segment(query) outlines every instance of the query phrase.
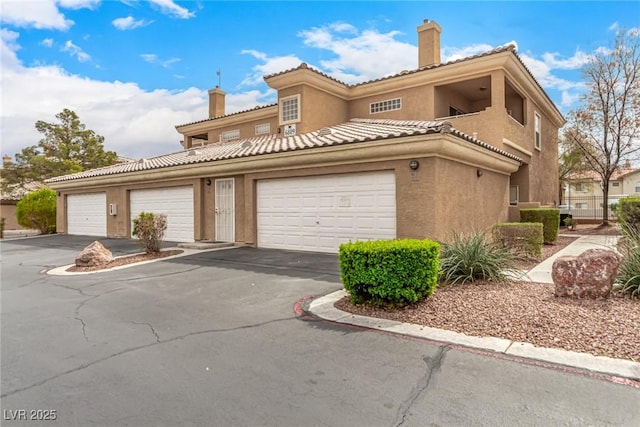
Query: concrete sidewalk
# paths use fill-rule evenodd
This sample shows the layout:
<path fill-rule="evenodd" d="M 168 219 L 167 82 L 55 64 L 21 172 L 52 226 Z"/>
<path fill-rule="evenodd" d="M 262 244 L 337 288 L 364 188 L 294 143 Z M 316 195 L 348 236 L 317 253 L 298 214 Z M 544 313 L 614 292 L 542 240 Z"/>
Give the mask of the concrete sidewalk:
<path fill-rule="evenodd" d="M 631 361 L 557 349 L 537 347 L 529 343 L 512 341 L 493 337 L 476 337 L 450 331 L 384 319 L 372 318 L 353 314 L 339 310 L 334 306 L 335 302 L 347 295 L 344 289 L 306 303 L 306 310 L 319 318 L 339 323 L 348 324 L 442 342 L 501 353 L 512 356 L 536 360 L 631 379 L 636 381 L 640 380 L 640 363 Z M 551 272 L 553 262 L 557 257 L 565 255 L 577 255 L 588 249 L 596 248 L 607 249 L 615 249 L 619 236 L 584 235 L 580 237 L 568 246 L 526 273 L 520 280 L 529 280 L 535 282 L 552 283 Z"/>

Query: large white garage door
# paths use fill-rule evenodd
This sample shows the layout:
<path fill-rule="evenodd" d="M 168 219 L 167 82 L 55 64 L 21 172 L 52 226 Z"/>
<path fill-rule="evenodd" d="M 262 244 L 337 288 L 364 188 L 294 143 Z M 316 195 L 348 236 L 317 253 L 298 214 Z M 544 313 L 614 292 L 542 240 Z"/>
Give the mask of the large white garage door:
<path fill-rule="evenodd" d="M 178 242 L 194 242 L 194 215 L 193 211 L 194 207 L 193 190 L 192 186 L 184 186 L 182 187 L 174 187 L 144 190 L 132 190 L 130 193 L 130 208 L 131 222 L 135 218 L 142 212 L 151 212 L 157 214 L 167 214 L 167 228 L 164 239 L 165 241 Z"/>
<path fill-rule="evenodd" d="M 107 232 L 106 217 L 107 217 L 106 198 L 106 193 L 92 193 L 72 195 L 67 195 L 67 233 L 72 235 L 106 236 Z"/>
<path fill-rule="evenodd" d="M 340 244 L 352 240 L 392 239 L 396 237 L 395 173 L 385 172 L 360 173 L 264 180 L 257 182 L 257 226 L 259 247 L 336 253 Z"/>

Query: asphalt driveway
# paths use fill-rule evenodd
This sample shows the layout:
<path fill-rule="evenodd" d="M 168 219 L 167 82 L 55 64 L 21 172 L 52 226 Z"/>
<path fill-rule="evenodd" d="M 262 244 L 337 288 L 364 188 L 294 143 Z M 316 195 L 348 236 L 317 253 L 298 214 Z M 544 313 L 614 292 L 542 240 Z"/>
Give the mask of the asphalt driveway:
<path fill-rule="evenodd" d="M 104 273 L 70 276 L 44 275 L 44 270 L 71 263 L 77 253 L 94 239 L 89 237 L 49 236 L 40 238 L 2 241 L 1 387 L 2 425 L 34 425 L 32 418 L 56 417 L 45 425 L 96 426 L 280 426 L 515 425 L 635 425 L 640 417 L 639 388 L 579 372 L 496 357 L 480 352 L 316 320 L 296 314 L 295 304 L 306 296 L 327 294 L 341 288 L 337 259 L 333 255 L 239 248 L 205 252 Z M 100 239 L 116 256 L 140 251 L 140 247 L 131 240 Z"/>

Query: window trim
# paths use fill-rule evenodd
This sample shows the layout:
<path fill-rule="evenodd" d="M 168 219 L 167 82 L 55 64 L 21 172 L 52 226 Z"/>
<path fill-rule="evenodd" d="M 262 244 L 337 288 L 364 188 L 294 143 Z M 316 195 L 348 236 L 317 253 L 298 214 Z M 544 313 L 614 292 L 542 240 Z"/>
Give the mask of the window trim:
<path fill-rule="evenodd" d="M 369 104 L 369 114 L 377 114 L 390 111 L 396 111 L 402 109 L 402 97 L 395 98 L 379 101 L 373 102 Z"/>
<path fill-rule="evenodd" d="M 284 97 L 279 100 L 279 119 L 280 125 L 299 123 L 301 120 L 301 109 L 300 94 L 295 94 L 295 95 Z M 296 100 L 297 110 L 296 119 L 284 120 L 284 103 L 294 99 Z"/>
<path fill-rule="evenodd" d="M 263 123 L 255 125 L 254 129 L 255 135 L 263 135 L 267 134 L 267 135 L 271 133 L 271 130 L 270 123 L 266 122 L 268 123 Z M 264 131 L 259 131 L 259 128 L 263 130 Z"/>
<path fill-rule="evenodd" d="M 220 133 L 220 141 L 223 142 L 227 142 L 235 140 L 240 139 L 240 130 L 238 129 L 231 129 L 233 130 L 224 131 Z"/>
<path fill-rule="evenodd" d="M 535 149 L 540 151 L 541 149 L 542 136 L 541 131 L 541 117 L 539 113 L 535 112 L 534 113 L 534 147 Z"/>

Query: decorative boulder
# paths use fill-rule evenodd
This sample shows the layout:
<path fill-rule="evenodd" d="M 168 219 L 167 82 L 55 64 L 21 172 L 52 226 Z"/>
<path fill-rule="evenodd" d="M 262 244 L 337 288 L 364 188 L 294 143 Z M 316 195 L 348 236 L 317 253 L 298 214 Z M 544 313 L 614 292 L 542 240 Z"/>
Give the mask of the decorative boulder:
<path fill-rule="evenodd" d="M 84 248 L 82 252 L 75 258 L 75 265 L 79 267 L 86 267 L 103 266 L 109 263 L 114 259 L 111 251 L 107 250 L 99 241 L 95 241 Z"/>
<path fill-rule="evenodd" d="M 552 267 L 552 278 L 555 285 L 555 296 L 562 297 L 585 298 L 607 298 L 611 291 L 622 257 L 614 251 L 599 249 L 590 249 L 577 256 L 562 256 L 555 260 Z"/>

